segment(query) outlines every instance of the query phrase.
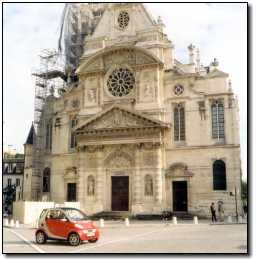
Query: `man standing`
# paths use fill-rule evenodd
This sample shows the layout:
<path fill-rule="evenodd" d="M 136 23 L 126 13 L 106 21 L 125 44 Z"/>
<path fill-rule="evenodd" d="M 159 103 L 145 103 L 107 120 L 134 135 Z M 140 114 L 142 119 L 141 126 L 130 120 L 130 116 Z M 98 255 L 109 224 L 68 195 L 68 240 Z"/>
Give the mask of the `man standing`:
<path fill-rule="evenodd" d="M 220 201 L 218 203 L 218 209 L 219 217 L 219 221 L 222 222 L 224 221 L 224 210 L 223 203 L 224 202 Z"/>
<path fill-rule="evenodd" d="M 212 201 L 211 207 L 210 205 L 210 209 L 212 217 L 212 222 L 214 222 L 212 223 L 217 222 L 216 213 L 216 211 L 214 203 Z"/>

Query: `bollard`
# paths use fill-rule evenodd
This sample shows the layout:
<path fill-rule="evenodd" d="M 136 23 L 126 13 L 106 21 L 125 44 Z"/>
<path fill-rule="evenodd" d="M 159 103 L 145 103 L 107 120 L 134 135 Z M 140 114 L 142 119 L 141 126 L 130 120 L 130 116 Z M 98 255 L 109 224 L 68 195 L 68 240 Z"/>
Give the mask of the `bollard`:
<path fill-rule="evenodd" d="M 173 217 L 173 224 L 175 224 L 176 226 L 177 222 L 177 217 Z"/>
<path fill-rule="evenodd" d="M 10 227 L 14 227 L 14 220 L 12 218 L 10 221 Z"/>
<path fill-rule="evenodd" d="M 196 216 L 194 216 L 194 224 L 198 224 L 198 217 Z"/>
<path fill-rule="evenodd" d="M 4 226 L 8 227 L 7 226 L 9 225 L 9 221 L 8 218 L 4 218 L 3 220 Z"/>
<path fill-rule="evenodd" d="M 101 228 L 104 227 L 104 219 L 101 218 L 100 221 L 100 226 Z"/>
<path fill-rule="evenodd" d="M 130 226 L 129 219 L 130 218 L 125 218 L 125 226 Z"/>
<path fill-rule="evenodd" d="M 19 221 L 17 219 L 15 222 L 15 227 L 18 228 L 20 227 Z"/>
<path fill-rule="evenodd" d="M 228 216 L 228 220 L 227 221 L 228 223 L 232 223 L 232 217 L 230 216 Z"/>
<path fill-rule="evenodd" d="M 238 223 L 243 223 L 243 221 L 242 216 L 238 216 Z"/>

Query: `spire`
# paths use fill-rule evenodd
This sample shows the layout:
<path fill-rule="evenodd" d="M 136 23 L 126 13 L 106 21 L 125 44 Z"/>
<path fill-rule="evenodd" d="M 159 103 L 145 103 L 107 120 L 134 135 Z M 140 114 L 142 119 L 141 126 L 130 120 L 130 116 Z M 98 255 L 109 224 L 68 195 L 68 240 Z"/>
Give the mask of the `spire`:
<path fill-rule="evenodd" d="M 33 140 L 35 133 L 35 129 L 34 128 L 33 121 L 28 135 L 28 136 L 25 144 L 29 144 L 33 145 Z"/>

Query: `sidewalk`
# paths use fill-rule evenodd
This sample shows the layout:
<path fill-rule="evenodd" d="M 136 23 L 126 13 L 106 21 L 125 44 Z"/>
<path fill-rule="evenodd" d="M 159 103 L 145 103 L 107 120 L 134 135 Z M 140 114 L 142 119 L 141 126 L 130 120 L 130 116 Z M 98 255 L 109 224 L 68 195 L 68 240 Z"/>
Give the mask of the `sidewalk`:
<path fill-rule="evenodd" d="M 246 219 L 243 219 L 242 223 L 237 223 L 236 221 L 232 222 L 220 222 L 212 223 L 210 219 L 198 219 L 198 224 L 195 224 L 193 220 L 183 220 L 177 219 L 177 224 L 174 224 L 172 220 L 130 220 L 129 222 L 129 226 L 126 225 L 124 220 L 104 220 L 104 227 L 107 228 L 129 227 L 153 227 L 174 226 L 185 226 L 192 225 L 190 226 L 207 225 L 234 225 L 247 224 L 247 223 Z M 19 228 L 36 229 L 36 226 L 32 224 L 20 224 Z M 94 221 L 97 226 L 100 227 L 100 221 L 99 220 L 95 221 Z M 4 226 L 6 228 L 14 228 L 16 227 Z"/>

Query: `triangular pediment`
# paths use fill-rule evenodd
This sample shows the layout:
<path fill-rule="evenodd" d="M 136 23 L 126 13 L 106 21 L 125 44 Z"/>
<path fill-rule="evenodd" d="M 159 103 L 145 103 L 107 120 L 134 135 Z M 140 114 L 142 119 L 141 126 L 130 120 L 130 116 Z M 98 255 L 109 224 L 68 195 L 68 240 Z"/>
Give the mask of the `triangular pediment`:
<path fill-rule="evenodd" d="M 104 130 L 126 129 L 139 128 L 153 128 L 157 127 L 161 128 L 168 127 L 168 124 L 148 117 L 136 112 L 125 109 L 118 106 L 113 106 L 106 110 L 101 112 L 77 127 L 76 132 L 80 133 L 81 132 L 88 132 Z"/>

